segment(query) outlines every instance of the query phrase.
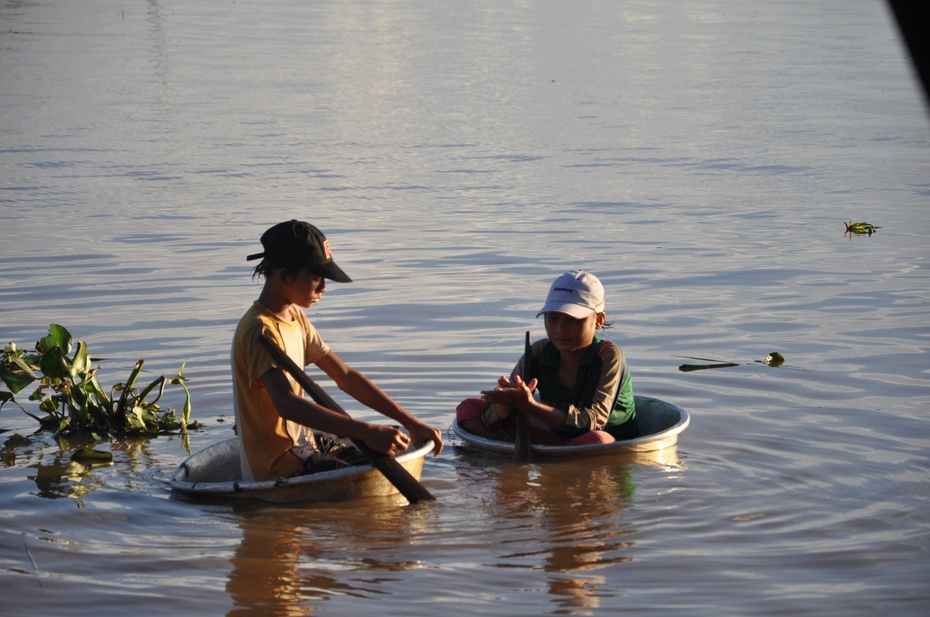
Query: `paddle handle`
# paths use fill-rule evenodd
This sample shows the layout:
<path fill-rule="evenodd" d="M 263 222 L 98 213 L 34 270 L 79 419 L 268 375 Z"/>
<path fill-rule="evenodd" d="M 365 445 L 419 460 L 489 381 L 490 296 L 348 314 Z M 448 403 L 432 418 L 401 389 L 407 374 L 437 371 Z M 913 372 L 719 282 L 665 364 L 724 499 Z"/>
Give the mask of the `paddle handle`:
<path fill-rule="evenodd" d="M 416 503 L 422 500 L 435 500 L 434 496 L 394 458 L 374 451 L 363 442 L 351 439 L 353 445 L 390 481 L 409 502 Z M 318 385 L 274 342 L 263 336 L 258 339 L 275 361 L 293 377 L 317 404 L 343 415 L 350 415 Z"/>
<path fill-rule="evenodd" d="M 530 418 L 523 411 L 517 411 L 516 433 L 514 443 L 514 462 L 519 463 L 526 463 L 530 462 L 531 456 L 531 443 L 529 433 Z M 525 385 L 530 381 L 530 372 L 529 368 L 531 348 L 531 336 L 528 330 L 525 337 L 525 347 L 522 371 L 522 378 Z"/>

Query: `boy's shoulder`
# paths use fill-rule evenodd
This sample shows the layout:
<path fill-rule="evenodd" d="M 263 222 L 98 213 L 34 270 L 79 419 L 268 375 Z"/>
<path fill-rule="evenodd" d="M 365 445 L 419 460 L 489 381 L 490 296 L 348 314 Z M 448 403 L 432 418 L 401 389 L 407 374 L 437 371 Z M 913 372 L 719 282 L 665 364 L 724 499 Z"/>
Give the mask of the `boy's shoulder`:
<path fill-rule="evenodd" d="M 248 339 L 254 339 L 272 332 L 271 337 L 275 339 L 287 332 L 292 333 L 303 338 L 320 338 L 319 334 L 305 313 L 298 306 L 292 306 L 288 309 L 292 319 L 286 321 L 282 320 L 256 301 L 249 308 L 240 319 L 235 330 L 235 339 L 241 341 Z"/>
<path fill-rule="evenodd" d="M 256 323 L 271 324 L 284 322 L 263 306 L 260 302 L 254 301 L 242 316 L 239 322 L 241 324 Z M 288 323 L 298 322 L 302 325 L 309 323 L 308 317 L 297 305 L 292 305 L 287 309 L 292 319 L 285 323 Z"/>
<path fill-rule="evenodd" d="M 274 319 L 258 302 L 254 302 L 245 312 L 241 317 L 237 325 L 237 332 L 243 332 L 256 327 L 261 327 L 264 325 L 273 323 Z"/>

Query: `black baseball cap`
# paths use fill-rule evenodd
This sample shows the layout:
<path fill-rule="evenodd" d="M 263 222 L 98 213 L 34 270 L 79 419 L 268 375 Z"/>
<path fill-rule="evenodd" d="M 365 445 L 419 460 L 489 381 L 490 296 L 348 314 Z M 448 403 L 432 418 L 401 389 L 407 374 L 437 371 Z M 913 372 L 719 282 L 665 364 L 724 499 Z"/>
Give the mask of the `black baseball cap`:
<path fill-rule="evenodd" d="M 333 261 L 331 249 L 325 235 L 316 227 L 306 222 L 291 220 L 274 225 L 264 232 L 260 240 L 265 252 L 248 255 L 246 260 L 266 259 L 273 264 L 282 267 L 304 267 L 314 273 L 338 282 L 351 282 L 351 278 Z"/>

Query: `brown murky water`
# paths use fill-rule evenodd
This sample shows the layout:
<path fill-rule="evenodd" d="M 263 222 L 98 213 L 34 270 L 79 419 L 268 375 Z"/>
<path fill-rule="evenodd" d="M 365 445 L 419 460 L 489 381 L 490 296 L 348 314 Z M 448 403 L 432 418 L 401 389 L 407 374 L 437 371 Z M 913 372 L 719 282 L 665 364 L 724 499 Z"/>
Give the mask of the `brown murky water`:
<path fill-rule="evenodd" d="M 152 374 L 173 374 L 185 359 L 199 430 L 189 436 L 110 443 L 114 464 L 88 469 L 13 406 L 0 411 L 0 592 L 3 615 L 248 614 L 313 615 L 561 614 L 754 615 L 926 615 L 930 606 L 930 493 L 927 426 L 930 283 L 927 206 L 930 123 L 888 15 L 876 2 L 647 2 L 513 3 L 133 1 L 123 2 L 0 2 L 0 238 L 0 339 L 30 345 L 54 322 L 64 324 L 103 359 L 102 380 L 117 382 L 141 356 Z M 629 355 L 637 393 L 676 402 L 693 415 L 676 451 L 651 459 L 612 458 L 515 466 L 507 458 L 470 453 L 451 440 L 441 458 L 426 460 L 422 478 L 439 501 L 410 507 L 394 497 L 312 507 L 190 502 L 171 496 L 167 480 L 187 454 L 233 434 L 227 352 L 234 324 L 258 292 L 244 260 L 267 225 L 289 217 L 309 219 L 326 231 L 353 285 L 333 285 L 310 316 L 333 347 L 414 412 L 445 429 L 457 402 L 493 382 L 520 355 L 524 330 L 543 335 L 533 316 L 552 278 L 566 268 L 587 267 L 605 282 L 613 338 Z M 842 234 L 849 217 L 881 226 L 871 237 Z M 690 356 L 738 366 L 682 373 Z M 773 350 L 787 358 L 781 369 L 758 363 Z M 353 414 L 372 417 L 341 398 Z"/>

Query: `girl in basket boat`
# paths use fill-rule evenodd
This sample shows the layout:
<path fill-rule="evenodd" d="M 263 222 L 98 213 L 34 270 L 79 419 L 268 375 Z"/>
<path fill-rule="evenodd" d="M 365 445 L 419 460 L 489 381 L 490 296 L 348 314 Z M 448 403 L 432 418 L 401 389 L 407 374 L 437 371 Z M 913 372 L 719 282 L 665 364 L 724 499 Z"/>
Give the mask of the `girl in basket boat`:
<path fill-rule="evenodd" d="M 545 445 L 581 445 L 606 443 L 639 437 L 630 374 L 622 349 L 613 342 L 600 339 L 596 332 L 610 325 L 606 322 L 604 288 L 596 276 L 583 270 L 573 270 L 563 274 L 552 283 L 544 305 L 537 315 L 544 317 L 547 338 L 535 342 L 531 347 L 529 357 L 521 357 L 509 378 L 501 375 L 496 388 L 481 392 L 482 398 L 467 398 L 457 407 L 456 418 L 459 426 L 473 434 L 490 439 L 513 441 L 515 437 L 515 409 L 525 413 L 531 421 L 529 434 L 531 443 Z M 530 375 L 527 383 L 520 375 Z"/>

